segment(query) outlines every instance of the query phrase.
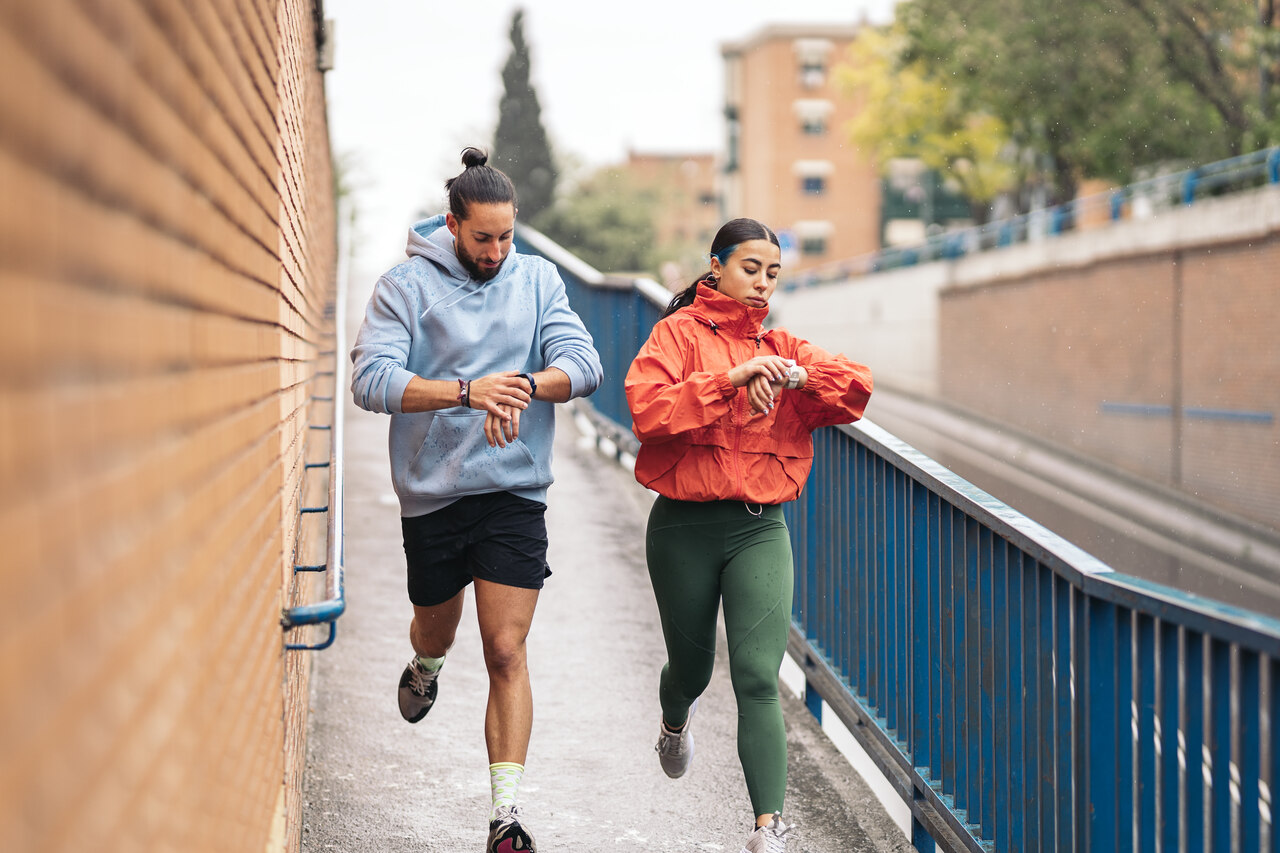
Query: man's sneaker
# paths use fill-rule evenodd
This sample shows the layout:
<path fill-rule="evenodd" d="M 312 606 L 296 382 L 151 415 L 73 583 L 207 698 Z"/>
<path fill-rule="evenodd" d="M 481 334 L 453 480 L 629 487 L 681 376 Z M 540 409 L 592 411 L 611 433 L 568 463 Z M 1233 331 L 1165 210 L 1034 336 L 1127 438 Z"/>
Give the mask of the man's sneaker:
<path fill-rule="evenodd" d="M 794 825 L 786 825 L 781 822 L 780 813 L 775 812 L 769 824 L 757 828 L 749 837 L 741 853 L 784 853 L 789 839 L 798 837 L 793 833 Z"/>
<path fill-rule="evenodd" d="M 485 853 L 536 853 L 536 845 L 532 836 L 520 823 L 518 809 L 514 806 L 500 806 L 497 811 L 497 817 L 491 822 Z"/>
<path fill-rule="evenodd" d="M 399 681 L 398 700 L 401 714 L 409 723 L 415 723 L 421 720 L 431 708 L 436 698 L 438 670 L 429 673 L 415 657 L 406 667 Z"/>
<path fill-rule="evenodd" d="M 691 722 L 698 703 L 696 698 L 688 712 L 685 724 L 679 732 L 670 732 L 664 723 L 660 723 L 660 737 L 655 747 L 663 770 L 669 778 L 679 778 L 687 771 L 693 756 L 694 744 L 691 732 Z"/>

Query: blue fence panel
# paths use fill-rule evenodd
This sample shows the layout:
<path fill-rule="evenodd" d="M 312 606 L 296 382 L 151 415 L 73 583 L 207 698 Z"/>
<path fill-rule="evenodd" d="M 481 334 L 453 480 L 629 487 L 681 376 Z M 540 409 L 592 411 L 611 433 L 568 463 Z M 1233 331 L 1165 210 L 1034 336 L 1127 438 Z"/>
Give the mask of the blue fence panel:
<path fill-rule="evenodd" d="M 1273 830 L 1272 792 L 1280 779 L 1280 621 L 1184 595 L 1173 589 L 1120 575 L 866 421 L 816 433 L 813 472 L 801 499 L 785 506 L 796 566 L 791 651 L 804 661 L 810 710 L 834 709 L 912 811 L 912 840 L 918 850 L 979 851 L 1280 851 L 1280 833 Z M 558 263 L 572 302 L 593 335 L 604 361 L 606 382 L 591 400 L 593 417 L 621 443 L 631 436 L 622 378 L 669 296 L 651 282 L 604 277 L 528 228 L 517 235 L 519 250 L 541 253 Z"/>

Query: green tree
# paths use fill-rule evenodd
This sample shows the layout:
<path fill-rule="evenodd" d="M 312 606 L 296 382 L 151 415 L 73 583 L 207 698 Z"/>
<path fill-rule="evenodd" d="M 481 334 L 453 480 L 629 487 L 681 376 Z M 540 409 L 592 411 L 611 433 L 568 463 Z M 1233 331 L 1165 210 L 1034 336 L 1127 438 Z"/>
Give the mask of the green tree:
<path fill-rule="evenodd" d="M 1153 35 L 1170 78 L 1184 82 L 1215 112 L 1226 129 L 1228 141 L 1235 154 L 1280 141 L 1280 129 L 1271 123 L 1275 117 L 1277 94 L 1270 89 L 1278 63 L 1275 0 L 1256 0 L 1256 12 L 1251 3 L 1204 0 L 1197 2 L 1161 0 L 1120 0 Z"/>
<path fill-rule="evenodd" d="M 1080 179 L 1092 176 L 1127 183 L 1139 167 L 1172 160 L 1207 161 L 1239 153 L 1247 138 L 1237 107 L 1256 74 L 1241 74 L 1252 39 L 1247 5 L 1235 0 L 990 0 L 910 0 L 898 8 L 903 41 L 897 67 L 918 73 L 950 93 L 957 114 L 991 116 L 1003 123 L 1028 168 L 1025 178 L 1034 181 L 1039 176 L 1056 189 L 1056 200 L 1071 198 Z M 1173 26 L 1188 17 L 1200 21 L 1199 36 Z M 1202 55 L 1195 61 L 1181 55 L 1197 37 Z"/>
<path fill-rule="evenodd" d="M 507 173 L 516 187 L 521 218 L 536 224 L 539 216 L 551 207 L 555 194 L 557 172 L 546 132 L 542 124 L 539 100 L 530 80 L 531 59 L 523 28 L 524 11 L 518 8 L 513 16 L 510 29 L 511 51 L 502 71 L 504 92 L 499 105 L 499 118 L 494 139 L 491 164 Z"/>
<path fill-rule="evenodd" d="M 555 203 L 553 208 L 543 214 L 535 225 L 544 234 L 597 269 L 606 272 L 655 272 L 657 261 L 654 251 L 656 232 L 654 217 L 656 201 L 650 194 L 638 189 L 617 169 L 604 168 L 590 175 Z"/>

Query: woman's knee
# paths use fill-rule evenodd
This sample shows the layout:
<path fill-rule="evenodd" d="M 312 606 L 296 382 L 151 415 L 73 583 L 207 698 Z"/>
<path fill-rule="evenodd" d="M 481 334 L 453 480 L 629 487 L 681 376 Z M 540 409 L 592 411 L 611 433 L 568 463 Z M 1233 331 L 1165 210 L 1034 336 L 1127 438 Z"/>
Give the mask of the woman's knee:
<path fill-rule="evenodd" d="M 731 657 L 730 663 L 731 681 L 735 694 L 740 701 L 745 699 L 760 700 L 772 700 L 778 698 L 778 682 L 781 659 L 771 656 L 745 656 Z"/>
<path fill-rule="evenodd" d="M 669 661 L 664 670 L 662 678 L 664 689 L 672 691 L 687 701 L 691 701 L 701 695 L 709 685 L 713 668 L 713 658 L 711 662 Z"/>

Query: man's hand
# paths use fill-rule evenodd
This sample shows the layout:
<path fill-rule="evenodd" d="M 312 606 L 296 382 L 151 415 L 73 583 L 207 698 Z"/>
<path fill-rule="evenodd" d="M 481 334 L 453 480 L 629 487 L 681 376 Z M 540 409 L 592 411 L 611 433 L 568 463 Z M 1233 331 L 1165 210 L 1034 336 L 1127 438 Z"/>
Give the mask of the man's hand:
<path fill-rule="evenodd" d="M 486 415 L 484 430 L 487 441 L 490 447 L 505 447 L 519 437 L 519 428 L 521 408 L 504 406 L 499 406 L 500 414 L 495 414 L 491 412 Z"/>
<path fill-rule="evenodd" d="M 505 422 L 511 420 L 514 412 L 527 408 L 531 398 L 527 387 L 528 383 L 516 371 L 507 371 L 484 376 L 470 381 L 469 408 L 487 411 L 490 417 L 486 422 L 495 418 Z M 486 433 L 490 432 L 486 425 Z"/>

